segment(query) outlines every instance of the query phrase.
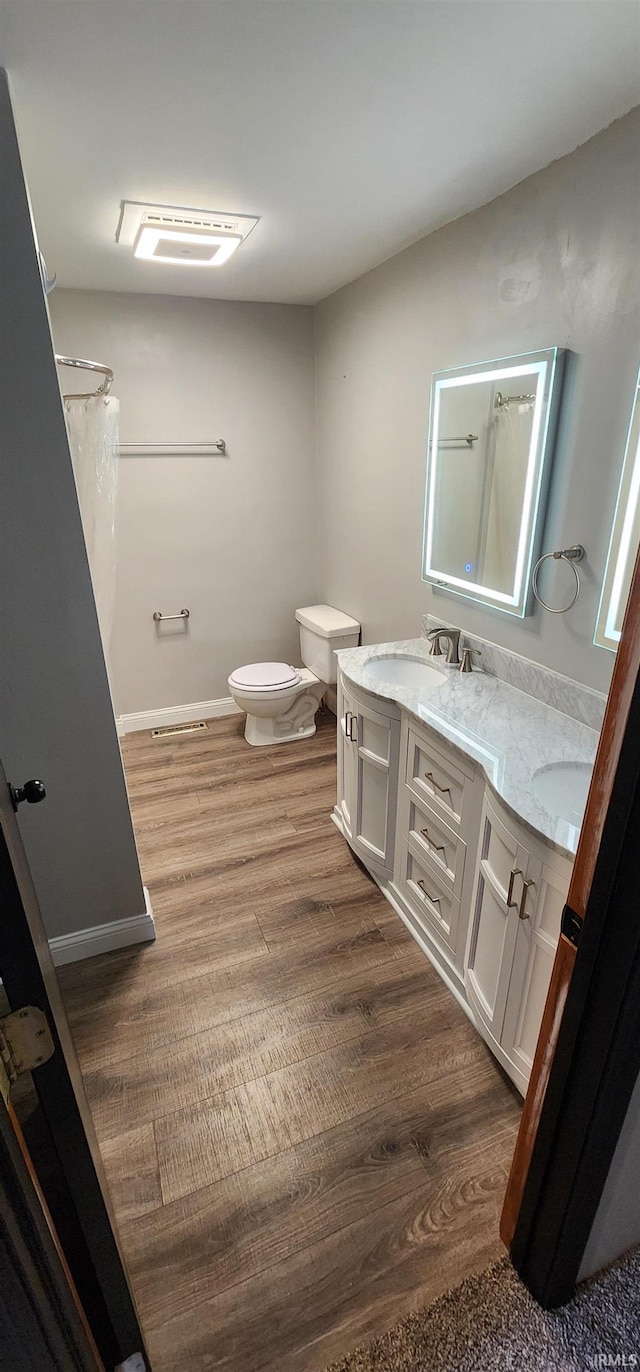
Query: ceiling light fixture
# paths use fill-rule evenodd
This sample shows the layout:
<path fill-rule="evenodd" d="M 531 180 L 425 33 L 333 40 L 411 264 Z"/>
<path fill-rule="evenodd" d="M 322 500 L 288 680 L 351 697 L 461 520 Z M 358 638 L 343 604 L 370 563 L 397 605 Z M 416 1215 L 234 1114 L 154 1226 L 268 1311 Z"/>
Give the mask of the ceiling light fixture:
<path fill-rule="evenodd" d="M 147 205 L 134 202 L 122 202 L 120 218 L 116 235 L 116 242 L 133 247 L 135 257 L 149 261 L 163 262 L 172 265 L 219 266 L 228 260 L 248 235 L 258 221 L 256 217 L 220 214 L 215 212 L 192 210 L 169 206 Z"/>
<path fill-rule="evenodd" d="M 234 234 L 213 233 L 209 230 L 169 229 L 143 222 L 135 239 L 134 255 L 139 258 L 164 262 L 198 266 L 218 266 L 226 262 L 242 241 L 242 237 Z"/>

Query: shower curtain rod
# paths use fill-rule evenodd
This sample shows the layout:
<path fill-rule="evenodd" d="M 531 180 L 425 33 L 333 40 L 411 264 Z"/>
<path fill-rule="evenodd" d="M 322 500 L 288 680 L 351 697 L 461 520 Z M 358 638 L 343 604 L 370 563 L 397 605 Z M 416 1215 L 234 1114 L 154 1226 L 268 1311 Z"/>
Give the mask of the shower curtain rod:
<path fill-rule="evenodd" d="M 94 391 L 82 394 L 74 393 L 77 398 L 87 399 L 96 396 L 104 396 L 108 395 L 114 376 L 113 370 L 104 364 L 89 360 L 69 357 L 56 354 L 55 359 L 58 365 L 89 370 L 102 374 L 105 378 L 104 382 Z M 64 399 L 73 397 L 65 395 Z"/>

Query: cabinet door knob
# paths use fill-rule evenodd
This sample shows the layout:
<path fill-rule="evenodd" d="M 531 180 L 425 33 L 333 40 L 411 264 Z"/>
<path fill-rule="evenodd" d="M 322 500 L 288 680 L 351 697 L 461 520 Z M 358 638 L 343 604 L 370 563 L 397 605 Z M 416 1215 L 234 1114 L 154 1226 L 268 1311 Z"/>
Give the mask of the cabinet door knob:
<path fill-rule="evenodd" d="M 535 886 L 534 880 L 525 880 L 523 883 L 523 889 L 518 912 L 519 919 L 523 921 L 528 920 L 530 917 L 526 910 L 526 901 L 529 889 L 533 886 Z"/>
<path fill-rule="evenodd" d="M 522 876 L 522 869 L 513 869 L 512 867 L 510 874 L 506 903 L 508 908 L 517 908 L 518 902 L 513 900 L 513 888 L 516 876 Z"/>
<path fill-rule="evenodd" d="M 426 889 L 423 879 L 418 879 L 417 884 L 423 893 L 432 904 L 439 906 L 441 902 L 439 897 L 432 896 Z"/>

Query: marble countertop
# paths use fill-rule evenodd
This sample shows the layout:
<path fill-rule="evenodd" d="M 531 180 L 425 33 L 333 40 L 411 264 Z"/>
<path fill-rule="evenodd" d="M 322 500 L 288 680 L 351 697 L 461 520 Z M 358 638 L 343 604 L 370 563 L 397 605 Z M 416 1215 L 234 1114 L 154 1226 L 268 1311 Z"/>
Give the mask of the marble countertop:
<path fill-rule="evenodd" d="M 574 857 L 581 828 L 548 811 L 533 792 L 533 775 L 541 768 L 566 761 L 593 765 L 599 738 L 599 732 L 487 673 L 476 670 L 467 675 L 441 665 L 442 682 L 434 687 L 416 688 L 372 680 L 366 666 L 373 658 L 406 657 L 427 661 L 431 667 L 440 667 L 439 660 L 430 656 L 430 644 L 424 639 L 417 639 L 337 651 L 341 672 L 352 683 L 378 699 L 394 701 L 417 720 L 436 731 L 459 751 L 481 766 L 491 787 L 519 820 L 563 855 Z"/>

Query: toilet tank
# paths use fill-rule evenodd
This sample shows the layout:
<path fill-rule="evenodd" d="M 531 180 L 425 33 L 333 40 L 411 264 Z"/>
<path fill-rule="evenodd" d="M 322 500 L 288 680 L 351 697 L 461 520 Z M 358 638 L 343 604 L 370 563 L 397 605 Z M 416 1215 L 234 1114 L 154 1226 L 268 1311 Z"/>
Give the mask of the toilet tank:
<path fill-rule="evenodd" d="M 319 604 L 296 610 L 296 619 L 299 625 L 302 663 L 324 683 L 331 684 L 337 681 L 337 660 L 334 654 L 336 650 L 356 646 L 359 642 L 360 624 L 347 614 L 326 604 Z"/>

